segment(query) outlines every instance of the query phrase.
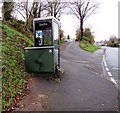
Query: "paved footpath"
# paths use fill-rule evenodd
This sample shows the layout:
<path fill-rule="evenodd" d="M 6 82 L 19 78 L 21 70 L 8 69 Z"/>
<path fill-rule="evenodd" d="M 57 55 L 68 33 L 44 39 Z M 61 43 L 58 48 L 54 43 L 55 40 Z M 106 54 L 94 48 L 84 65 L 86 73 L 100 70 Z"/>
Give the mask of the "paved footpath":
<path fill-rule="evenodd" d="M 31 92 L 28 96 L 24 97 L 22 101 L 18 104 L 22 106 L 20 108 L 15 111 L 26 111 L 106 111 L 106 113 L 108 113 L 108 111 L 117 111 L 118 109 L 118 101 L 119 103 L 118 95 L 118 91 L 116 87 L 110 81 L 105 78 L 104 77 L 102 73 L 102 69 L 101 65 L 102 57 L 103 50 L 99 50 L 95 53 L 91 53 L 84 51 L 80 49 L 77 42 L 71 42 L 61 53 L 61 66 L 64 70 L 64 77 L 63 77 L 61 82 L 60 83 L 56 83 L 53 81 L 49 80 L 49 81 L 44 78 L 37 76 L 31 79 L 29 83 L 30 84 Z"/>

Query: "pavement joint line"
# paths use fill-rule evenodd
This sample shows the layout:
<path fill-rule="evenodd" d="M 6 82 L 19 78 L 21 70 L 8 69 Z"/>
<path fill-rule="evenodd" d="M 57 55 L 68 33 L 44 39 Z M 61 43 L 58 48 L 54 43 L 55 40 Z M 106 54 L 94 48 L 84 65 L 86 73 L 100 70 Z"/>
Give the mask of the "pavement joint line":
<path fill-rule="evenodd" d="M 67 61 L 76 63 L 80 63 L 89 64 L 89 62 L 84 60 L 67 60 L 63 58 L 60 58 L 64 60 L 62 61 Z"/>
<path fill-rule="evenodd" d="M 120 68 L 111 68 L 114 70 L 120 70 Z"/>
<path fill-rule="evenodd" d="M 70 60 L 71 62 L 82 63 L 90 63 L 88 61 L 84 61 L 74 60 Z"/>

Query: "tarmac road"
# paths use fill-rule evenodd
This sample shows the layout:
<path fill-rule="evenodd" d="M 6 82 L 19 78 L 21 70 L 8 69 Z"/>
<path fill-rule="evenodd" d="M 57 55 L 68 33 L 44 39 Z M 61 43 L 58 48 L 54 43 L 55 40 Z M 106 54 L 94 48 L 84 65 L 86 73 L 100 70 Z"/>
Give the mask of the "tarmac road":
<path fill-rule="evenodd" d="M 119 59 L 118 54 L 118 50 L 119 48 L 106 47 L 106 50 L 105 59 L 108 66 L 108 68 L 113 76 L 113 77 L 117 83 L 118 83 L 120 76 L 119 78 L 120 75 L 118 73 L 120 69 L 120 63 L 117 61 L 119 61 L 118 57 Z"/>
<path fill-rule="evenodd" d="M 104 49 L 101 49 L 94 53 L 90 53 L 82 50 L 79 48 L 78 43 L 73 41 L 67 47 L 62 50 L 61 55 L 61 66 L 64 70 L 64 77 L 63 77 L 61 82 L 60 83 L 56 83 L 53 81 L 49 81 L 45 79 L 38 77 L 32 78 L 30 86 L 31 88 L 31 93 L 20 102 L 22 103 L 26 103 L 23 107 L 18 110 L 22 111 L 73 111 L 106 111 L 106 113 L 108 113 L 108 111 L 117 111 L 118 109 L 118 92 L 116 87 L 108 80 L 103 76 L 103 73 L 101 65 L 103 50 Z M 46 95 L 47 99 L 46 98 L 42 105 L 38 101 L 41 94 L 44 98 Z M 32 98 L 37 98 L 35 99 Z"/>

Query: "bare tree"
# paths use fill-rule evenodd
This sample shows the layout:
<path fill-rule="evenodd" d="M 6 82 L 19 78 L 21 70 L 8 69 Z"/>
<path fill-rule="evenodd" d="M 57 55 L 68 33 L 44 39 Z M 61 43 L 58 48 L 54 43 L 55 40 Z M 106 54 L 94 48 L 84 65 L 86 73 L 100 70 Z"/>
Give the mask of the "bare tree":
<path fill-rule="evenodd" d="M 99 5 L 100 4 L 94 1 L 96 0 L 74 0 L 74 2 L 70 2 L 70 8 L 72 12 L 72 14 L 73 14 L 79 19 L 80 25 L 80 32 L 79 30 L 80 33 L 79 40 L 82 40 L 83 34 L 83 24 L 85 20 L 93 14 L 97 13 L 95 12 Z"/>
<path fill-rule="evenodd" d="M 33 8 L 32 12 L 33 10 L 32 15 L 34 18 L 43 17 L 47 15 L 42 12 L 47 11 L 46 9 L 47 7 L 47 2 L 45 1 L 39 0 L 35 0 L 32 6 L 33 6 Z"/>
<path fill-rule="evenodd" d="M 29 1 L 31 0 L 26 0 L 22 1 L 24 0 L 19 0 L 19 2 L 16 2 L 15 5 L 14 12 L 18 12 L 23 18 L 26 22 L 26 25 L 24 26 L 27 26 L 30 20 L 31 22 L 33 18 L 37 18 L 42 16 L 40 15 L 42 15 L 44 10 L 46 10 L 46 6 L 45 2 L 44 2 L 41 0 L 35 0 L 32 2 Z"/>
<path fill-rule="evenodd" d="M 68 4 L 67 5 L 67 1 L 66 3 L 61 1 L 62 0 L 55 0 L 52 2 L 51 0 L 47 0 L 48 5 L 47 8 L 48 14 L 49 16 L 53 16 L 58 19 L 59 19 L 59 18 L 64 11 L 64 10 Z"/>
<path fill-rule="evenodd" d="M 24 0 L 20 0 L 17 2 L 15 2 L 14 13 L 16 13 L 16 12 L 22 16 L 25 21 L 27 21 L 29 17 L 29 13 L 31 8 L 30 8 L 28 3 L 30 2 L 28 0 L 22 1 Z"/>

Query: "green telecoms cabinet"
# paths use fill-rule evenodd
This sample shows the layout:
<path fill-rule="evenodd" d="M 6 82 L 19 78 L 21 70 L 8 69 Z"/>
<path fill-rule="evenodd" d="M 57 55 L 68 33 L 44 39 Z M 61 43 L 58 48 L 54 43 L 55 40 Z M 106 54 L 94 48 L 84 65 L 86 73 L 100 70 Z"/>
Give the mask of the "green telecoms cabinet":
<path fill-rule="evenodd" d="M 59 37 L 59 24 L 58 20 L 57 20 L 53 17 L 47 17 L 45 18 L 37 18 L 33 20 L 34 39 L 34 43 L 35 47 L 27 47 L 24 49 L 25 53 L 25 68 L 27 72 L 35 72 L 39 73 L 44 72 L 50 72 L 55 73 L 58 67 L 59 69 L 60 65 L 60 54 Z"/>

